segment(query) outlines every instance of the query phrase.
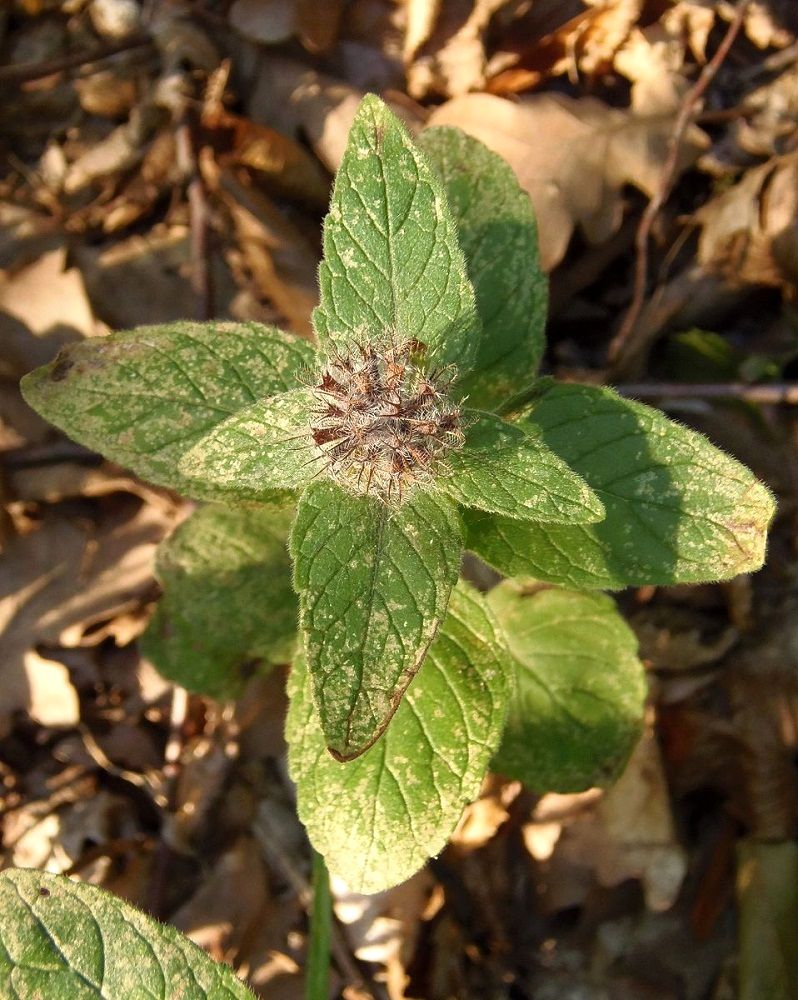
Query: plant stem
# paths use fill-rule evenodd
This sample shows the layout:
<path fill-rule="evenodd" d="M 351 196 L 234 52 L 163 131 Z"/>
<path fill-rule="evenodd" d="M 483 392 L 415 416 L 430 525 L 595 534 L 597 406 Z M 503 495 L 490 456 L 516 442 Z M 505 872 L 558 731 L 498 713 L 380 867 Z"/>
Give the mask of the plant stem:
<path fill-rule="evenodd" d="M 306 1000 L 328 1000 L 331 935 L 331 900 L 329 878 L 324 859 L 319 853 L 313 851 L 313 899 L 306 967 L 306 983 L 305 994 Z"/>

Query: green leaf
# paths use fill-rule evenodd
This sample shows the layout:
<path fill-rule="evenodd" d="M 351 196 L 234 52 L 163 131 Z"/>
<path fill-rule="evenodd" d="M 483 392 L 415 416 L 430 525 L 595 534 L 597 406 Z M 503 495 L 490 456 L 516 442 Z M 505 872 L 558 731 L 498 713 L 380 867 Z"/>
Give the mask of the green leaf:
<path fill-rule="evenodd" d="M 375 893 L 405 880 L 443 848 L 466 803 L 477 797 L 490 757 L 498 743 L 505 718 L 508 691 L 506 654 L 494 621 L 480 594 L 461 583 L 453 590 L 448 614 L 419 674 L 411 686 L 383 738 L 355 761 L 342 765 L 329 756 L 312 697 L 309 673 L 301 660 L 295 665 L 290 682 L 291 701 L 286 728 L 291 776 L 297 784 L 299 814 L 316 849 L 325 856 L 329 869 L 357 892 Z"/>
<path fill-rule="evenodd" d="M 23 1000 L 86 1000 L 108 998 L 115 1000 L 150 1000 L 155 997 L 189 1000 L 252 1000 L 253 995 L 235 976 L 230 967 L 213 961 L 206 953 L 178 931 L 151 918 L 103 889 L 63 877 L 32 870 L 8 869 L 0 873 L 0 979 L 2 996 Z"/>
<path fill-rule="evenodd" d="M 53 362 L 27 375 L 21 384 L 24 396 L 31 406 L 77 441 L 136 472 L 145 479 L 195 497 L 214 499 L 214 490 L 177 471 L 180 458 L 211 428 L 251 402 L 294 386 L 296 372 L 311 363 L 315 352 L 309 344 L 274 328 L 251 323 L 182 323 L 145 327 L 66 345 Z"/>
<path fill-rule="evenodd" d="M 774 513 L 774 499 L 748 469 L 710 444 L 703 436 L 669 420 L 659 411 L 619 396 L 608 388 L 558 384 L 542 381 L 538 396 L 517 418 L 519 425 L 541 435 L 548 446 L 589 483 L 605 506 L 606 519 L 593 525 L 530 524 L 473 512 L 466 515 L 467 546 L 500 571 L 511 576 L 531 575 L 540 580 L 583 588 L 619 588 L 629 585 L 685 583 L 724 579 L 760 568 L 764 559 L 767 527 Z"/>
<path fill-rule="evenodd" d="M 315 695 L 329 749 L 340 760 L 354 760 L 378 739 L 392 717 L 410 681 L 416 673 L 446 611 L 449 595 L 458 575 L 462 545 L 461 530 L 455 507 L 447 499 L 419 492 L 396 508 L 371 497 L 349 495 L 330 482 L 311 485 L 300 502 L 290 546 L 295 562 L 295 583 L 300 595 L 301 619 Z"/>
<path fill-rule="evenodd" d="M 465 409 L 463 413 L 466 435 L 465 445 L 447 457 L 447 473 L 437 482 L 441 489 L 465 506 L 502 514 L 524 520 L 578 523 L 597 521 L 604 517 L 604 508 L 587 484 L 548 448 L 541 437 L 530 435 L 490 413 Z"/>
<path fill-rule="evenodd" d="M 637 655 L 637 641 L 608 596 L 539 588 L 527 590 L 513 581 L 506 581 L 490 591 L 487 600 L 505 634 L 513 661 L 514 689 L 507 724 L 493 768 L 522 781 L 537 791 L 574 792 L 609 783 L 619 775 L 642 732 L 646 685 L 645 671 Z"/>
<path fill-rule="evenodd" d="M 319 269 L 320 305 L 314 312 L 314 325 L 322 345 L 330 351 L 391 331 L 423 342 L 428 348 L 427 357 L 431 365 L 456 364 L 462 372 L 470 368 L 481 331 L 473 293 L 441 183 L 394 114 L 373 94 L 363 99 L 351 129 L 347 148 L 336 177 L 330 211 L 324 222 L 324 258 Z"/>
<path fill-rule="evenodd" d="M 739 940 L 739 1000 L 793 1000 L 798 994 L 798 846 L 794 840 L 767 843 L 750 838 L 738 842 L 737 889 Z"/>
<path fill-rule="evenodd" d="M 157 551 L 156 575 L 165 591 L 142 639 L 142 650 L 164 677 L 193 691 L 219 699 L 237 697 L 254 666 L 290 662 L 297 633 L 298 605 L 293 589 L 287 542 L 293 511 L 270 508 L 228 508 L 212 505 L 195 512 Z"/>
<path fill-rule="evenodd" d="M 437 127 L 422 131 L 418 143 L 442 179 L 451 211 L 454 216 L 483 327 L 476 364 L 461 386 L 474 407 L 492 409 L 533 382 L 545 345 L 544 333 L 547 315 L 548 281 L 540 265 L 537 230 L 533 206 L 526 192 L 521 188 L 510 165 L 480 141 L 455 128 Z"/>
<path fill-rule="evenodd" d="M 186 453 L 180 461 L 180 471 L 193 480 L 201 480 L 212 485 L 217 495 L 233 502 L 249 501 L 269 502 L 275 491 L 297 489 L 312 481 L 324 464 L 323 454 L 314 445 L 310 427 L 310 412 L 314 404 L 312 393 L 306 388 L 294 388 L 245 407 L 217 425 Z"/>

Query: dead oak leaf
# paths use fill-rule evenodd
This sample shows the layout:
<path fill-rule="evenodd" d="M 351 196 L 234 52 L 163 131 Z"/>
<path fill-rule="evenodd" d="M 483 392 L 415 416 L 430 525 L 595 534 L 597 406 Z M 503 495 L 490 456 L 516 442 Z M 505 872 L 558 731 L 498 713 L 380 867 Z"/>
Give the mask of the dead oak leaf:
<path fill-rule="evenodd" d="M 629 183 L 651 197 L 659 186 L 674 121 L 672 114 L 647 117 L 612 108 L 593 98 L 572 99 L 564 95 L 538 94 L 519 104 L 488 94 L 468 94 L 445 103 L 430 116 L 429 125 L 454 125 L 477 137 L 511 164 L 522 187 L 528 192 L 537 212 L 542 264 L 549 271 L 564 257 L 570 238 L 577 225 L 589 243 L 597 244 L 606 240 L 619 228 L 623 213 L 623 187 Z M 682 146 L 678 170 L 682 170 L 695 160 L 707 141 L 704 133 L 694 127 Z"/>
<path fill-rule="evenodd" d="M 99 526 L 53 517 L 47 518 L 39 529 L 28 535 L 14 538 L 3 553 L 3 575 L 0 587 L 0 690 L 4 691 L 0 708 L 0 733 L 7 726 L 12 712 L 47 706 L 45 721 L 52 723 L 58 714 L 50 698 L 36 688 L 57 681 L 65 692 L 62 725 L 74 721 L 75 707 L 71 690 L 53 662 L 34 654 L 39 646 L 78 645 L 84 632 L 93 625 L 138 607 L 151 585 L 154 550 L 172 522 L 172 515 L 145 504 L 129 520 L 113 520 Z"/>

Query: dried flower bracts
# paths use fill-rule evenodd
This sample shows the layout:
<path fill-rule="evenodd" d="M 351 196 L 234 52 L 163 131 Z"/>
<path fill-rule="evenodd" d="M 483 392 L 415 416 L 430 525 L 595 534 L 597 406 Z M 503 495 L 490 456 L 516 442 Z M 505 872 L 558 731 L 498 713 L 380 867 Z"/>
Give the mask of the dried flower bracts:
<path fill-rule="evenodd" d="M 418 485 L 430 484 L 441 468 L 441 460 L 448 450 L 461 447 L 463 440 L 460 409 L 446 398 L 455 372 L 451 367 L 435 372 L 424 371 L 419 363 L 426 346 L 415 340 L 388 336 L 384 342 L 365 342 L 329 358 L 315 375 L 311 389 L 318 405 L 311 413 L 311 433 L 316 447 L 322 452 L 331 476 L 345 488 L 390 502 L 400 502 Z"/>

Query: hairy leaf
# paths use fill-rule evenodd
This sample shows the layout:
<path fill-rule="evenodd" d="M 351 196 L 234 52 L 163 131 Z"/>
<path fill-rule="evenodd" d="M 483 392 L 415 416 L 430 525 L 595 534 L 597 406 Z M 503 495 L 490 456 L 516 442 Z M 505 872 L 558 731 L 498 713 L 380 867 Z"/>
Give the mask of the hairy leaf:
<path fill-rule="evenodd" d="M 577 587 L 618 588 L 630 585 L 683 583 L 723 579 L 760 568 L 764 559 L 767 527 L 774 513 L 774 502 L 768 491 L 745 466 L 718 450 L 701 435 L 669 420 L 659 411 L 619 396 L 610 389 L 552 383 L 543 381 L 538 396 L 516 417 L 518 425 L 543 436 L 545 443 L 587 481 L 604 505 L 607 518 L 594 525 L 531 524 L 469 512 L 466 517 L 468 547 L 502 572 Z"/>
<path fill-rule="evenodd" d="M 487 600 L 503 630 L 513 661 L 514 688 L 507 724 L 493 767 L 510 777 L 521 780 L 537 791 L 573 792 L 609 783 L 619 774 L 641 734 L 646 693 L 645 671 L 637 655 L 637 640 L 608 596 L 551 589 L 527 590 L 510 580 L 491 590 Z"/>
<path fill-rule="evenodd" d="M 312 481 L 324 464 L 323 454 L 314 446 L 310 426 L 310 411 L 314 404 L 311 392 L 304 388 L 295 388 L 245 407 L 217 425 L 186 453 L 180 463 L 180 471 L 191 478 L 211 483 L 218 496 L 234 501 L 269 502 L 275 491 L 297 489 Z"/>
<path fill-rule="evenodd" d="M 483 331 L 474 368 L 461 385 L 473 406 L 491 410 L 532 383 L 545 347 L 544 332 L 547 314 L 548 282 L 540 264 L 535 213 L 528 195 L 520 186 L 512 169 L 503 159 L 478 140 L 455 128 L 435 127 L 421 132 L 418 143 L 443 181 L 449 205 L 454 216 L 469 275 L 474 288 Z"/>
<path fill-rule="evenodd" d="M 461 530 L 454 505 L 444 498 L 419 492 L 397 508 L 369 496 L 351 496 L 330 482 L 311 485 L 300 501 L 291 542 L 307 654 L 315 697 L 329 749 L 339 760 L 352 760 L 373 744 L 383 732 L 422 661 L 444 615 L 452 587 L 458 575 L 462 543 Z"/>
<path fill-rule="evenodd" d="M 309 344 L 279 330 L 252 323 L 206 323 L 178 322 L 161 326 L 145 327 L 66 345 L 53 362 L 27 375 L 22 381 L 23 394 L 32 407 L 74 439 L 134 471 L 147 480 L 199 498 L 215 498 L 215 489 L 178 471 L 179 459 L 209 430 L 244 406 L 294 386 L 296 372 L 311 363 L 314 353 Z"/>
<path fill-rule="evenodd" d="M 508 688 L 508 664 L 492 617 L 479 593 L 461 583 L 453 590 L 448 614 L 419 674 L 410 687 L 384 737 L 354 762 L 341 764 L 329 756 L 312 696 L 310 675 L 301 661 L 296 664 L 290 681 L 291 701 L 287 723 L 290 774 L 297 783 L 299 814 L 316 849 L 325 855 L 330 870 L 357 892 L 377 892 L 405 880 L 442 849 L 466 803 L 476 797 L 491 755 L 498 743 L 505 718 Z"/>
<path fill-rule="evenodd" d="M 324 223 L 324 256 L 319 272 L 321 301 L 312 318 L 321 343 L 328 351 L 391 331 L 402 337 L 412 337 L 427 345 L 431 365 L 456 364 L 462 372 L 470 367 L 481 331 L 475 300 L 441 183 L 394 114 L 374 95 L 365 96 L 350 131 L 347 149 L 336 177 L 330 211 Z"/>
<path fill-rule="evenodd" d="M 143 654 L 151 659 L 164 677 L 189 689 L 216 699 L 238 696 L 245 680 L 255 667 L 290 661 L 297 632 L 298 604 L 294 593 L 287 543 L 293 512 L 264 507 L 249 509 L 211 505 L 194 513 L 157 549 L 156 575 L 165 591 L 141 641 Z"/>
<path fill-rule="evenodd" d="M 2 996 L 22 1000 L 75 1000 L 170 997 L 186 1000 L 252 1000 L 252 995 L 227 966 L 216 962 L 180 932 L 151 918 L 103 889 L 55 875 L 32 870 L 8 869 L 0 874 L 0 989 Z"/>
<path fill-rule="evenodd" d="M 463 505 L 524 520 L 578 523 L 598 521 L 604 516 L 603 506 L 587 484 L 548 448 L 541 437 L 528 434 L 493 414 L 465 409 L 463 415 L 467 430 L 464 446 L 447 457 L 448 474 L 440 478 L 439 486 Z"/>

